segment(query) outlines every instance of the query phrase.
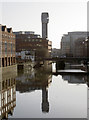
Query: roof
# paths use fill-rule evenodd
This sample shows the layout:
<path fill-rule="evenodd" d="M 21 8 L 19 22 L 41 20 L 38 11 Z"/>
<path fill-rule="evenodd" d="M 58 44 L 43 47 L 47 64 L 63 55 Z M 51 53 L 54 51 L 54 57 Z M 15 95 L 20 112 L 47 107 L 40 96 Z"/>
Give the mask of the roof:
<path fill-rule="evenodd" d="M 12 28 L 7 28 L 7 31 L 10 33 L 12 30 Z"/>
<path fill-rule="evenodd" d="M 2 26 L 2 31 L 5 31 L 6 26 Z"/>
<path fill-rule="evenodd" d="M 0 23 L 1 31 L 4 31 L 5 33 L 5 31 L 9 33 L 12 33 L 12 28 L 7 28 L 6 25 L 1 25 Z"/>

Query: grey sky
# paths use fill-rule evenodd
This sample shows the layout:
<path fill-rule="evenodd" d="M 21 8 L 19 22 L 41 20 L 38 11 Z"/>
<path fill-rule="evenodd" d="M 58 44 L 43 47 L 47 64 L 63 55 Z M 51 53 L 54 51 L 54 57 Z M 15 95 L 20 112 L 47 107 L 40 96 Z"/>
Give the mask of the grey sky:
<path fill-rule="evenodd" d="M 6 0 L 2 2 L 2 20 L 0 23 L 4 25 L 7 25 L 7 27 L 12 27 L 13 29 L 13 31 L 19 31 L 23 30 L 32 31 L 36 31 L 34 32 L 41 35 L 41 13 L 44 12 L 48 12 L 49 14 L 48 34 L 49 41 L 50 40 L 51 40 L 53 44 L 53 49 L 54 47 L 59 48 L 60 46 L 60 42 L 62 35 L 68 33 L 66 32 L 79 31 L 86 31 L 87 29 L 87 1 L 82 0 L 78 0 L 74 2 L 71 1 L 73 0 L 66 2 L 61 2 L 61 0 L 58 1 L 60 2 L 50 2 L 50 0 L 49 1 L 49 2 L 13 2 L 6 2 Z M 13 0 L 15 1 L 17 0 Z"/>

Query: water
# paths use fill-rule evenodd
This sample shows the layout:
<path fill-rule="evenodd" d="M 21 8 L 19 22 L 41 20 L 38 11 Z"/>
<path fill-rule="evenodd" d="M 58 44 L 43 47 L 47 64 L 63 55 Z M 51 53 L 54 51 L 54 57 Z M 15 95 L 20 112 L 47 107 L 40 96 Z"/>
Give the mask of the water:
<path fill-rule="evenodd" d="M 80 70 L 73 69 L 70 69 L 66 70 L 58 70 L 58 72 L 67 72 L 78 73 L 83 72 L 84 73 L 86 71 Z"/>
<path fill-rule="evenodd" d="M 51 73 L 49 69 L 36 69 L 38 70 L 31 69 L 33 70 L 24 71 L 20 71 L 19 70 L 18 75 L 15 80 L 16 80 L 16 91 L 14 91 L 14 97 L 16 92 L 16 106 L 13 107 L 13 111 L 11 116 L 11 114 L 7 117 L 12 118 L 87 118 L 87 84 L 88 76 L 80 74 L 78 75 L 57 75 L 59 76 L 52 75 L 52 71 Z M 55 67 L 53 65 L 53 71 L 55 71 Z M 15 85 L 14 83 L 13 88 Z"/>

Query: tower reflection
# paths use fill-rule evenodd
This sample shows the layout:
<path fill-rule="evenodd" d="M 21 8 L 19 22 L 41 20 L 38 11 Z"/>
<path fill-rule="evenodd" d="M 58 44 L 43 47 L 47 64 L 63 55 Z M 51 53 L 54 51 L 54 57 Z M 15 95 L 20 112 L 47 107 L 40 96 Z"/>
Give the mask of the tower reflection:
<path fill-rule="evenodd" d="M 16 79 L 15 81 L 16 74 L 14 73 L 13 75 L 12 73 L 4 74 L 2 72 L 2 79 L 0 81 L 0 117 L 1 119 L 6 118 L 8 118 L 8 115 L 12 115 L 13 113 L 13 111 L 16 105 Z"/>
<path fill-rule="evenodd" d="M 49 108 L 48 95 L 48 90 L 45 86 L 43 89 L 42 87 L 42 112 L 49 112 Z"/>
<path fill-rule="evenodd" d="M 49 108 L 48 95 L 48 88 L 50 84 L 52 81 L 52 76 L 51 71 L 47 71 L 47 69 L 40 69 L 34 70 L 34 69 L 30 71 L 28 70 L 29 71 L 25 71 L 21 72 L 23 71 L 18 71 L 18 77 L 16 79 L 16 84 L 17 82 L 16 89 L 16 90 L 20 92 L 20 93 L 31 92 L 37 90 L 42 90 L 42 102 L 41 106 L 42 104 L 41 110 L 42 108 L 42 112 L 49 112 Z"/>

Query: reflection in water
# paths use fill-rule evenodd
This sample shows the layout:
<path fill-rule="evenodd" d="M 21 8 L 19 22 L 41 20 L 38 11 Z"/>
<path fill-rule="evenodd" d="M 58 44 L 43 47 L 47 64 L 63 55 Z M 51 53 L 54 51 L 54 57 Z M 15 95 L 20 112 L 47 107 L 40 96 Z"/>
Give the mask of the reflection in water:
<path fill-rule="evenodd" d="M 78 105 L 79 101 L 79 94 L 84 94 L 84 92 L 78 89 L 82 89 L 83 87 L 84 91 L 85 91 L 86 83 L 87 79 L 85 75 L 67 75 L 65 74 L 57 76 L 58 80 L 57 82 L 56 80 L 56 76 L 55 79 L 51 72 L 46 71 L 47 69 L 44 70 L 40 69 L 35 70 L 33 69 L 34 70 L 22 71 L 24 72 L 20 71 L 18 73 L 18 77 L 16 78 L 17 84 L 16 90 L 20 92 L 18 95 L 18 98 L 21 94 L 22 95 L 24 99 L 25 95 L 26 97 L 26 99 L 30 99 L 30 102 L 35 105 L 37 109 L 35 111 L 35 107 L 30 104 L 28 105 L 27 103 L 26 109 L 30 110 L 29 109 L 30 106 L 32 109 L 30 112 L 30 115 L 29 115 L 25 113 L 24 114 L 25 117 L 45 117 L 43 118 L 51 117 L 56 117 L 60 118 L 60 117 L 62 113 L 63 117 L 67 116 L 68 112 L 68 110 L 67 111 L 66 110 L 67 109 L 71 109 L 70 116 L 76 115 L 75 117 L 80 115 L 81 112 L 80 113 L 72 112 L 76 110 L 75 106 L 81 107 L 81 104 Z M 41 90 L 42 96 L 41 108 L 42 114 L 39 110 L 39 108 L 36 102 L 38 100 L 38 96 L 35 91 L 39 91 L 40 90 Z M 66 98 L 66 102 L 64 102 L 64 100 L 66 95 L 70 96 L 70 94 L 72 95 L 75 90 L 75 93 L 73 97 L 74 99 L 70 98 L 71 97 Z M 64 91 L 68 88 L 69 91 L 70 92 L 66 94 Z M 62 111 L 64 107 L 65 109 L 65 110 L 66 112 L 61 113 L 61 109 Z M 33 93 L 35 92 L 35 94 L 22 94 L 23 93 Z M 84 98 L 80 103 L 81 103 L 85 102 Z M 75 105 L 70 107 L 70 106 L 73 102 Z M 64 105 L 64 104 L 66 105 L 61 108 L 61 107 L 62 103 Z M 65 81 L 66 81 L 69 83 L 65 85 Z M 79 88 L 77 85 L 77 88 L 75 84 L 79 84 Z M 69 87 L 68 84 L 72 85 L 72 87 Z M 80 108 L 77 110 L 79 110 L 83 112 L 83 109 L 80 110 Z M 75 99 L 76 99 L 77 99 L 77 103 L 75 103 Z M 60 99 L 62 99 L 63 102 L 61 103 Z M 84 86 L 81 86 L 81 84 L 85 84 Z M 54 97 L 56 94 L 57 98 L 57 99 Z M 63 78 L 59 79 L 59 77 L 60 76 Z M 32 95 L 34 95 L 33 99 L 32 97 L 31 99 Z M 67 108 L 66 107 L 68 106 L 69 103 L 69 108 Z M 85 113 L 84 111 L 84 115 L 85 116 L 86 111 Z M 16 112 L 15 116 L 15 118 L 17 114 Z M 84 110 L 85 110 L 86 107 L 84 107 Z M 30 98 L 27 97 L 28 96 L 30 96 Z M 61 85 L 62 87 L 62 88 L 60 87 Z M 24 104 L 23 107 L 25 107 Z M 35 116 L 33 115 L 34 113 L 35 115 Z M 52 93 L 52 98 L 51 96 Z M 60 97 L 65 97 L 63 98 Z M 73 111 L 71 110 L 74 109 Z M 48 114 L 43 114 L 46 113 Z M 50 88 L 49 86 L 50 84 Z M 75 89 L 76 87 L 76 91 Z M 49 95 L 48 93 L 49 91 Z M 54 100 L 55 98 L 55 102 Z M 70 99 L 70 101 L 68 100 Z M 69 102 L 71 101 L 71 103 Z M 60 106 L 60 102 L 61 104 Z M 56 106 L 53 106 L 54 105 Z M 33 113 L 32 111 L 33 110 Z M 53 115 L 54 113 L 54 116 Z"/>
<path fill-rule="evenodd" d="M 76 84 L 85 84 L 86 82 L 87 86 L 87 120 L 89 120 L 89 75 L 82 75 L 81 73 L 81 76 L 79 75 L 74 76 L 76 75 L 62 75 L 62 77 L 64 81 L 67 80 L 69 82 L 67 83 Z"/>
<path fill-rule="evenodd" d="M 88 76 L 83 75 L 79 76 L 81 75 L 73 75 L 69 74 L 71 75 L 62 75 L 62 79 L 65 81 L 66 79 L 68 82 L 69 83 L 74 84 L 72 83 L 77 84 L 85 84 L 86 82 L 86 77 Z"/>
<path fill-rule="evenodd" d="M 15 76 L 17 75 L 13 74 L 7 74 L 7 75 L 2 73 L 2 79 L 0 83 L 0 88 L 1 86 L 0 93 L 0 117 L 3 118 L 8 118 L 8 114 L 11 115 L 13 114 L 14 107 L 16 106 L 16 83 Z"/>
<path fill-rule="evenodd" d="M 52 68 L 50 67 L 51 68 L 47 71 L 47 69 L 41 69 L 43 68 L 35 70 L 33 69 L 27 71 L 23 71 L 22 73 L 22 71 L 18 71 L 18 77 L 16 79 L 17 83 L 16 88 L 16 90 L 22 93 L 27 92 L 31 92 L 37 90 L 42 90 L 42 112 L 49 112 L 49 108 L 48 95 L 48 88 L 50 84 L 52 81 L 52 74 L 50 69 Z"/>
<path fill-rule="evenodd" d="M 88 120 L 89 120 L 89 76 L 87 76 L 87 86 L 88 84 L 87 93 L 87 116 Z"/>
<path fill-rule="evenodd" d="M 60 75 L 62 75 L 62 79 L 65 81 L 68 81 L 68 83 L 73 84 L 87 84 L 87 118 L 85 119 L 89 120 L 89 75 L 83 75 L 81 72 L 81 75 L 75 74 L 77 75 L 73 74 L 68 74 L 64 73 Z M 72 69 L 68 70 L 71 71 L 72 71 Z M 66 71 L 66 70 L 65 69 L 65 71 Z"/>
<path fill-rule="evenodd" d="M 42 87 L 42 112 L 49 112 L 49 108 L 48 95 L 48 90 L 45 86 L 43 89 Z"/>
<path fill-rule="evenodd" d="M 11 74 L 6 75 L 2 75 L 2 80 L 0 84 L 1 89 L 0 94 L 1 103 L 0 104 L 0 114 L 2 118 L 17 118 L 21 117 L 28 118 L 32 117 L 44 118 L 64 118 L 68 117 L 69 118 L 74 117 L 78 118 L 77 117 L 81 118 L 81 116 L 85 117 L 86 115 L 86 101 L 85 96 L 86 88 L 86 84 L 89 85 L 89 76 L 82 75 L 71 75 L 65 74 L 56 76 L 52 75 L 51 68 L 51 66 L 49 70 L 47 69 L 39 68 L 41 69 L 31 69 L 20 71 L 18 71 L 18 76 Z M 16 92 L 17 93 L 17 99 L 16 97 Z M 40 97 L 41 99 L 41 104 L 40 101 Z M 14 109 L 14 114 L 13 115 L 13 111 Z M 11 114 L 9 117 L 8 114 Z M 78 84 L 77 86 L 75 85 Z M 42 92 L 37 92 L 40 91 Z M 50 88 L 49 86 L 50 84 Z M 80 100 L 81 98 L 81 102 Z"/>

